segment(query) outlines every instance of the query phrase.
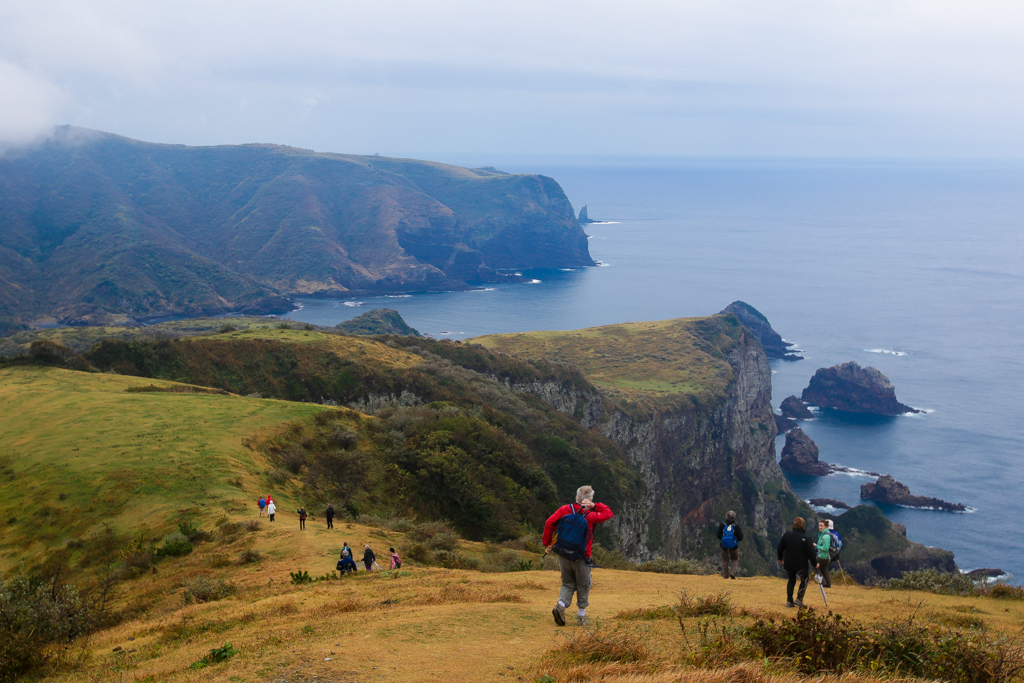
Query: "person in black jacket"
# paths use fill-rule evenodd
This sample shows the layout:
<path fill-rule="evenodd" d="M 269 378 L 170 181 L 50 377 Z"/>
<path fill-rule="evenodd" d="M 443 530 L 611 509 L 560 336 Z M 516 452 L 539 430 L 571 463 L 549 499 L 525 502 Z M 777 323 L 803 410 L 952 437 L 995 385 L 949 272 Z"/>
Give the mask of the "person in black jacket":
<path fill-rule="evenodd" d="M 806 591 L 809 574 L 808 570 L 811 562 L 816 558 L 816 546 L 805 533 L 806 523 L 804 519 L 797 516 L 794 520 L 792 530 L 786 532 L 782 537 L 778 545 L 777 551 L 779 563 L 786 571 L 788 575 L 787 592 L 787 607 L 804 606 L 803 599 Z M 792 599 L 797 576 L 801 578 L 796 600 Z"/>
<path fill-rule="evenodd" d="M 738 543 L 743 540 L 742 530 L 736 522 L 736 512 L 728 511 L 724 522 L 720 523 L 717 532 L 717 537 L 721 542 L 722 577 L 728 579 L 736 579 L 738 572 Z"/>
<path fill-rule="evenodd" d="M 333 520 L 335 516 L 335 512 L 332 505 L 328 503 L 325 513 L 327 525 L 327 529 L 333 529 Z"/>
<path fill-rule="evenodd" d="M 375 555 L 374 553 L 368 544 L 366 544 L 364 552 L 363 561 L 366 571 L 371 571 L 374 563 L 375 565 Z"/>

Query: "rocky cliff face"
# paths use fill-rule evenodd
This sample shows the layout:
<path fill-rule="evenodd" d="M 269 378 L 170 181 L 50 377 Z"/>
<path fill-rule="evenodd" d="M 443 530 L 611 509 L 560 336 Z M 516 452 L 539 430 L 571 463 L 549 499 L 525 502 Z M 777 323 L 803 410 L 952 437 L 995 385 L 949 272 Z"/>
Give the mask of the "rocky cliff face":
<path fill-rule="evenodd" d="M 815 443 L 797 426 L 786 434 L 786 441 L 781 455 L 780 466 L 783 470 L 794 473 L 812 476 L 825 476 L 832 470 L 827 463 L 819 461 L 819 450 Z"/>
<path fill-rule="evenodd" d="M 641 561 L 660 554 L 668 558 L 717 556 L 716 524 L 729 508 L 738 511 L 746 536 L 740 561 L 745 571 L 763 573 L 772 567 L 773 540 L 782 529 L 782 519 L 796 513 L 801 502 L 790 492 L 775 457 L 775 423 L 771 405 L 771 367 L 761 344 L 746 331 L 738 331 L 735 341 L 728 344 L 719 357 L 728 373 L 723 390 L 683 400 L 655 402 L 642 407 L 622 401 L 616 390 L 602 388 L 603 400 L 563 389 L 555 383 L 512 385 L 513 389 L 535 394 L 563 413 L 570 414 L 620 444 L 646 484 L 642 496 L 617 511 L 611 525 L 618 547 L 630 558 Z"/>

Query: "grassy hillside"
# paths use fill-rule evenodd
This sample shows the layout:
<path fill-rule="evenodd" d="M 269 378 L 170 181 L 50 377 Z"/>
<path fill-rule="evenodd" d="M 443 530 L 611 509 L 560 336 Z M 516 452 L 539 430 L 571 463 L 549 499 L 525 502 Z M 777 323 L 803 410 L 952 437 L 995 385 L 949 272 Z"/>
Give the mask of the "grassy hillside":
<path fill-rule="evenodd" d="M 497 269 L 592 265 L 585 235 L 559 185 L 549 178 L 469 169 L 421 161 L 320 153 L 273 145 L 202 147 L 151 144 L 95 131 L 61 127 L 48 140 L 0 158 L 0 332 L 42 319 L 83 324 L 115 323 L 155 317 L 234 311 L 256 313 L 288 311 L 287 295 L 460 289 L 470 282 L 508 280 Z"/>
<path fill-rule="evenodd" d="M 725 358 L 744 331 L 732 315 L 707 317 L 618 324 L 570 331 L 549 331 L 490 335 L 471 340 L 486 347 L 526 357 L 571 364 L 579 369 L 589 381 L 605 390 L 608 395 L 627 402 L 662 401 L 681 396 L 697 398 L 723 395 L 734 373 Z"/>
<path fill-rule="evenodd" d="M 308 418 L 326 409 L 322 406 L 212 394 L 151 392 L 127 393 L 127 388 L 172 386 L 167 382 L 39 367 L 0 368 L 0 475 L 4 482 L 0 508 L 4 526 L 0 539 L 0 567 L 10 568 L 18 562 L 99 530 L 107 522 L 120 532 L 140 528 L 168 532 L 178 517 L 205 519 L 249 507 L 264 484 L 261 476 L 270 466 L 259 454 L 242 446 L 243 437 L 289 420 Z"/>

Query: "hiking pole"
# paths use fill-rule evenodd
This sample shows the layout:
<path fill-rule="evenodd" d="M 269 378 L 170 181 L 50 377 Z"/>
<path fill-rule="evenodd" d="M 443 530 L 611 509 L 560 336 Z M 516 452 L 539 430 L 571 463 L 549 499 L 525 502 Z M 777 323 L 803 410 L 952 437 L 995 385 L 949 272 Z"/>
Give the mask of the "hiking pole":
<path fill-rule="evenodd" d="M 828 607 L 827 597 L 825 591 L 823 583 L 823 578 L 821 574 L 817 572 L 817 571 L 809 561 L 809 564 L 814 572 L 814 579 L 818 584 L 826 607 Z"/>
<path fill-rule="evenodd" d="M 836 562 L 839 567 L 841 572 L 842 572 L 844 581 L 844 586 L 848 586 L 848 581 L 846 573 L 841 564 L 837 556 Z"/>

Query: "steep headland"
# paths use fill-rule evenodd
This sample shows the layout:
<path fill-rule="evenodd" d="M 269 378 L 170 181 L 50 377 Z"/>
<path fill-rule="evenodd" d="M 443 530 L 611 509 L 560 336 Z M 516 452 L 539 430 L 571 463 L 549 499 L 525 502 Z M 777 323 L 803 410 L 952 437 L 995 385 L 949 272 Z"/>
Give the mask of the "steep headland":
<path fill-rule="evenodd" d="M 592 265 L 586 238 L 562 189 L 551 178 L 458 167 L 424 161 L 323 153 L 274 145 L 199 147 L 153 144 L 95 131 L 64 127 L 39 145 L 6 153 L 0 162 L 0 333 L 40 319 L 72 324 L 122 323 L 163 316 L 229 312 L 272 313 L 290 310 L 290 294 L 337 296 L 346 294 L 461 289 L 474 282 L 503 280 L 503 269 Z"/>
<path fill-rule="evenodd" d="M 751 331 L 761 343 L 768 358 L 793 361 L 803 359 L 800 355 L 792 350 L 793 344 L 784 341 L 780 335 L 774 330 L 766 317 L 754 307 L 742 301 L 735 301 L 720 312 L 724 314 L 731 313 L 737 317 L 741 323 Z"/>
<path fill-rule="evenodd" d="M 760 343 L 731 315 L 612 325 L 582 330 L 495 335 L 474 339 L 484 346 L 533 359 L 573 364 L 600 392 L 605 400 L 575 401 L 555 387 L 520 385 L 517 389 L 534 393 L 620 444 L 646 484 L 643 498 L 627 505 L 614 521 L 618 544 L 629 557 L 643 558 L 662 553 L 670 558 L 715 554 L 717 545 L 712 526 L 731 508 L 740 513 L 750 541 L 740 563 L 748 571 L 766 571 L 775 565 L 773 543 L 788 518 L 811 511 L 791 493 L 774 456 L 775 425 L 771 408 L 770 366 Z"/>
<path fill-rule="evenodd" d="M 895 415 L 922 412 L 901 403 L 896 399 L 895 390 L 888 378 L 874 367 L 861 367 L 854 360 L 828 368 L 818 369 L 802 393 L 802 401 L 816 406 L 850 412 L 883 415 Z"/>

